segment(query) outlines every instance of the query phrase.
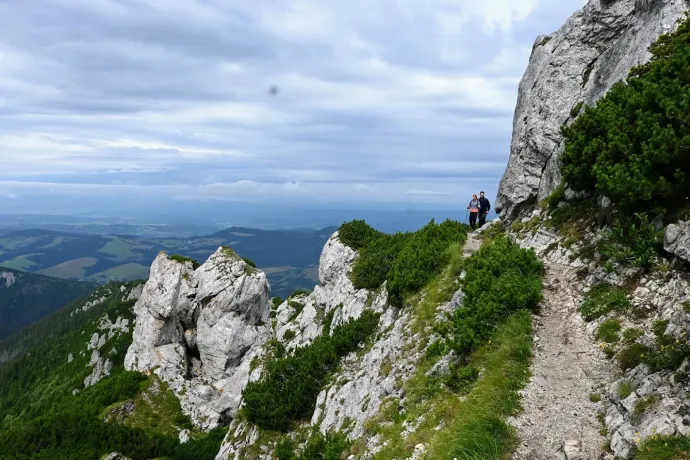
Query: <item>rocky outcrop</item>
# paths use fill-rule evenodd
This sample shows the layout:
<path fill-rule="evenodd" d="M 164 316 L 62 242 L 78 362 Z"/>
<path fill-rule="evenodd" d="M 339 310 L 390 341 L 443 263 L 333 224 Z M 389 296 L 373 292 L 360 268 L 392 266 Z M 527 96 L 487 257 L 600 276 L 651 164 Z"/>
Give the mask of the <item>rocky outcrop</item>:
<path fill-rule="evenodd" d="M 4 281 L 5 287 L 9 288 L 10 287 L 16 282 L 16 277 L 14 273 L 13 272 L 9 272 L 3 271 L 4 272 L 0 272 L 0 279 Z"/>
<path fill-rule="evenodd" d="M 681 258 L 686 261 L 690 261 L 690 222 L 678 221 L 677 223 L 669 225 L 665 230 L 664 239 L 664 250 Z"/>
<path fill-rule="evenodd" d="M 127 353 L 124 365 L 127 369 L 156 374 L 164 380 L 180 399 L 183 410 L 202 428 L 211 428 L 231 419 L 240 405 L 242 389 L 250 379 L 252 361 L 260 352 L 262 345 L 273 336 L 270 324 L 269 287 L 265 274 L 248 265 L 229 248 L 219 248 L 204 264 L 194 270 L 192 263 L 174 260 L 162 253 L 153 262 L 149 278 L 135 307 L 136 321 L 132 344 Z"/>
<path fill-rule="evenodd" d="M 671 31 L 690 5 L 687 0 L 654 1 L 650 0 L 590 0 L 584 8 L 576 13 L 555 34 L 538 37 L 535 42 L 527 71 L 520 84 L 515 115 L 510 160 L 501 182 L 495 207 L 503 219 L 512 220 L 521 214 L 528 213 L 535 203 L 547 196 L 560 181 L 558 159 L 563 149 L 561 127 L 572 120 L 581 110 L 584 105 L 593 105 L 617 82 L 625 78 L 632 67 L 645 62 L 651 57 L 648 48 L 661 34 Z"/>

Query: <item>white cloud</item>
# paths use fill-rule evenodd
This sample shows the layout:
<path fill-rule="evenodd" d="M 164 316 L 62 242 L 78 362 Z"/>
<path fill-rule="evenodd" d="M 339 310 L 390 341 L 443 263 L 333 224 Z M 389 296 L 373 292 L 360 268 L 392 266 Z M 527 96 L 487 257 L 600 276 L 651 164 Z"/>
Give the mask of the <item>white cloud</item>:
<path fill-rule="evenodd" d="M 20 199 L 31 186 L 39 193 L 102 195 L 115 193 L 139 201 L 155 196 L 200 200 L 273 198 L 301 200 L 414 200 L 449 203 L 478 186 L 494 192 L 508 156 L 515 95 L 534 37 L 561 24 L 581 0 L 550 3 L 534 0 L 430 1 L 396 0 L 298 0 L 287 2 L 230 2 L 196 0 L 127 2 L 72 0 L 37 0 L 29 2 L 0 3 L 0 61 L 0 185 Z M 275 85 L 280 89 L 274 96 L 268 90 Z"/>

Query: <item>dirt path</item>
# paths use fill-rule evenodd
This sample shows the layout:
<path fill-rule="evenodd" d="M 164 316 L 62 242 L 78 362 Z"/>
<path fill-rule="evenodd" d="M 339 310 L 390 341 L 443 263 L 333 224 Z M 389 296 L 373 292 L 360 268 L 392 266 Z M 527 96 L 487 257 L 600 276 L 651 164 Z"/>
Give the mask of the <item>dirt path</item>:
<path fill-rule="evenodd" d="M 611 366 L 586 333 L 581 319 L 577 312 L 581 296 L 575 289 L 577 282 L 572 268 L 555 265 L 547 265 L 543 308 L 539 316 L 535 316 L 535 352 L 530 383 L 523 392 L 523 402 L 524 412 L 509 422 L 518 429 L 520 441 L 514 460 L 544 460 L 549 459 L 588 460 L 601 458 L 601 446 L 606 440 L 599 434 L 600 426 L 596 418 L 601 405 L 590 401 L 590 394 L 600 392 L 599 383 L 605 381 Z"/>

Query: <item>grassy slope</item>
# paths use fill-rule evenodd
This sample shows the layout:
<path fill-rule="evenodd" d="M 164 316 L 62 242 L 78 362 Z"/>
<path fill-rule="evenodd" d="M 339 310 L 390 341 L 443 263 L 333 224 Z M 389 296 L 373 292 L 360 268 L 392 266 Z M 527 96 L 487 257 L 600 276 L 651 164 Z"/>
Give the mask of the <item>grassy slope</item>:
<path fill-rule="evenodd" d="M 488 459 L 504 459 L 512 450 L 517 439 L 514 431 L 505 421 L 507 417 L 516 414 L 520 407 L 519 391 L 528 382 L 531 359 L 532 333 L 532 320 L 530 312 L 520 311 L 507 318 L 494 334 L 492 339 L 469 357 L 470 364 L 484 371 L 480 379 L 465 392 L 457 393 L 450 390 L 439 377 L 426 375 L 438 359 L 424 359 L 413 378 L 405 383 L 406 407 L 404 415 L 399 412 L 397 399 L 383 403 L 379 416 L 367 425 L 367 436 L 381 435 L 387 443 L 386 447 L 374 457 L 378 460 L 390 460 L 408 457 L 418 443 L 428 445 L 429 458 Z M 458 288 L 458 276 L 462 269 L 462 247 L 453 244 L 449 249 L 452 255 L 449 265 L 420 292 L 409 300 L 410 307 L 414 309 L 413 332 L 425 331 L 436 325 L 435 317 L 437 305 L 447 301 Z M 406 425 L 424 416 L 424 420 L 410 436 L 403 437 Z M 358 444 L 352 450 L 362 450 L 364 445 Z M 425 347 L 427 341 L 422 341 L 418 346 Z M 445 428 L 437 431 L 439 424 Z"/>

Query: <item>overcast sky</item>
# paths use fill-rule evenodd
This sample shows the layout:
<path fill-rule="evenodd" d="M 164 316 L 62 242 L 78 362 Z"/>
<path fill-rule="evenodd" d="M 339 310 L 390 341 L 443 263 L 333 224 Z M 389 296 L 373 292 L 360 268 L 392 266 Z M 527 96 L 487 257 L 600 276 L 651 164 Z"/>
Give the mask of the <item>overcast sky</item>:
<path fill-rule="evenodd" d="M 0 211 L 41 211 L 55 203 L 74 203 L 70 209 L 115 197 L 122 203 L 174 203 L 216 200 L 283 200 L 299 202 L 415 202 L 432 207 L 466 201 L 467 194 L 484 188 L 493 197 L 508 158 L 512 117 L 518 86 L 536 35 L 555 31 L 583 2 L 576 0 L 2 0 L 0 10 Z"/>

